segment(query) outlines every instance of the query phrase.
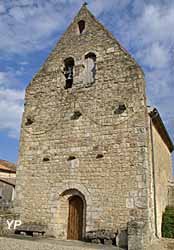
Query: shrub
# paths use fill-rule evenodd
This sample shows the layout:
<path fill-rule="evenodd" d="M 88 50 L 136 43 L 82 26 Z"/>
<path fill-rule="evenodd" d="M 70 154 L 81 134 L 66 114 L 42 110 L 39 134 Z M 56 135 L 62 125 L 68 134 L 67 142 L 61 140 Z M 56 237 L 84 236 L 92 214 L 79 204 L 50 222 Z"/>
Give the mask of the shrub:
<path fill-rule="evenodd" d="M 162 237 L 167 238 L 174 238 L 174 207 L 166 207 L 164 214 L 163 212 L 162 225 Z"/>

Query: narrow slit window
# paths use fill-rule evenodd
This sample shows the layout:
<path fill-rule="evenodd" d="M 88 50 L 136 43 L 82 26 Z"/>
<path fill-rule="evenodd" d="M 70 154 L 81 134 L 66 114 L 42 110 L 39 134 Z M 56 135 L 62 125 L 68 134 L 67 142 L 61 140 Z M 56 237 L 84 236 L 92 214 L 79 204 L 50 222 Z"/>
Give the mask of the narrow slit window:
<path fill-rule="evenodd" d="M 82 20 L 78 22 L 79 32 L 80 34 L 84 34 L 83 33 L 85 29 L 85 22 L 86 21 Z"/>
<path fill-rule="evenodd" d="M 67 58 L 64 62 L 65 66 L 64 70 L 64 74 L 66 79 L 65 89 L 72 88 L 73 82 L 73 73 L 74 63 L 74 59 L 72 58 Z"/>

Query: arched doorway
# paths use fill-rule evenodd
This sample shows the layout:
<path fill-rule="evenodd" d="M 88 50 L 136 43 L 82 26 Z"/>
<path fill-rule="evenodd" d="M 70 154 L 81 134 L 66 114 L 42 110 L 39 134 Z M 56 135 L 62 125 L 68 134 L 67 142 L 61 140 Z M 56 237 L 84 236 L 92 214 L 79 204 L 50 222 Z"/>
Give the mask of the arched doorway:
<path fill-rule="evenodd" d="M 76 240 L 80 240 L 82 239 L 83 231 L 83 208 L 84 210 L 83 200 L 77 195 L 73 195 L 69 200 L 69 207 L 68 224 L 67 239 Z"/>

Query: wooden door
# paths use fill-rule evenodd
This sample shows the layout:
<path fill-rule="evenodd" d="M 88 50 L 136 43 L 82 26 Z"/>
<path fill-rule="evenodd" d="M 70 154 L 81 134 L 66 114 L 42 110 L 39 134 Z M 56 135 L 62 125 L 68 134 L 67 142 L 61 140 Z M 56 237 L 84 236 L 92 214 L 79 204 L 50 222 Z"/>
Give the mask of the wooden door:
<path fill-rule="evenodd" d="M 83 221 L 83 203 L 82 199 L 78 196 L 73 196 L 69 201 L 69 211 L 68 224 L 68 228 L 67 239 L 76 240 L 80 240 L 82 239 Z"/>

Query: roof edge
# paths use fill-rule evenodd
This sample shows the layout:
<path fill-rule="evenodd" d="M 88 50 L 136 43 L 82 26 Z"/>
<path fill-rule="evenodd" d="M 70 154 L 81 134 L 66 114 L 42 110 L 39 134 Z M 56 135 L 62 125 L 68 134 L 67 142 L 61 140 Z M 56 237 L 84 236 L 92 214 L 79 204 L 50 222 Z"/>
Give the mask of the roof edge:
<path fill-rule="evenodd" d="M 15 170 L 7 169 L 9 168 L 3 169 L 0 165 L 0 172 L 9 173 L 10 174 L 14 174 L 12 173 L 16 174 L 16 171 Z"/>
<path fill-rule="evenodd" d="M 62 35 L 59 40 L 55 47 L 60 43 L 73 23 L 78 19 L 83 11 L 86 11 L 101 28 L 107 33 L 108 37 L 114 41 L 118 46 L 121 51 L 126 55 L 127 55 L 132 62 L 138 67 L 141 72 L 142 72 L 143 76 L 145 76 L 144 72 L 142 68 L 137 61 L 131 54 L 119 41 L 115 35 L 113 35 L 111 31 L 106 28 L 103 23 L 100 22 L 97 18 L 90 10 L 88 7 L 88 3 L 86 2 L 84 2 L 81 6 L 79 10 L 70 23 L 63 34 Z"/>
<path fill-rule="evenodd" d="M 174 147 L 173 143 L 165 126 L 157 109 L 153 107 L 148 107 L 148 112 L 151 119 L 154 125 L 164 142 L 167 146 L 170 152 L 173 152 L 174 148 Z"/>
<path fill-rule="evenodd" d="M 14 182 L 12 181 L 1 178 L 0 177 L 0 182 L 2 182 L 11 186 L 15 187 L 16 186 Z"/>
<path fill-rule="evenodd" d="M 122 45 L 114 34 L 104 26 L 104 24 L 98 20 L 96 16 L 91 12 L 87 6 L 88 4 L 85 2 L 82 6 L 79 12 L 75 17 L 73 21 L 75 21 L 75 20 L 83 9 L 86 9 L 90 15 L 99 26 L 107 33 L 108 37 L 114 41 L 115 42 L 116 42 L 121 51 L 129 57 L 132 62 L 136 64 L 136 66 L 140 69 L 143 74 L 144 75 L 145 75 L 143 70 L 142 68 L 137 61 L 127 49 Z"/>
<path fill-rule="evenodd" d="M 6 160 L 4 160 L 0 159 L 0 170 L 5 172 L 16 173 L 16 164 L 13 163 Z"/>

